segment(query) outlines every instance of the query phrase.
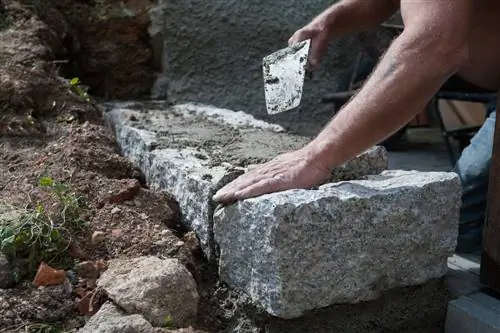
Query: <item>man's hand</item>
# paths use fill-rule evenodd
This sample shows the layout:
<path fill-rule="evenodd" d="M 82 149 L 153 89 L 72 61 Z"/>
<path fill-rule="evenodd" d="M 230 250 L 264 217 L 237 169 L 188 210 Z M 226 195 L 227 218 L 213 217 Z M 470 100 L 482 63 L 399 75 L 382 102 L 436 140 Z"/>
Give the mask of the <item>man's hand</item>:
<path fill-rule="evenodd" d="M 292 45 L 311 38 L 311 45 L 309 57 L 308 62 L 308 70 L 313 71 L 318 69 L 320 61 L 327 49 L 328 44 L 330 40 L 330 35 L 328 30 L 328 26 L 325 20 L 314 20 L 312 22 L 295 32 L 289 40 L 287 44 Z"/>
<path fill-rule="evenodd" d="M 317 69 L 320 61 L 327 49 L 328 43 L 333 39 L 338 37 L 363 31 L 367 31 L 377 26 L 396 12 L 399 7 L 399 1 L 395 0 L 344 0 L 338 1 L 316 17 L 308 24 L 293 34 L 289 41 L 289 46 L 307 39 L 311 39 L 311 49 L 309 59 L 308 70 L 313 71 Z"/>
<path fill-rule="evenodd" d="M 308 188 L 321 184 L 329 179 L 331 172 L 326 166 L 311 154 L 306 147 L 296 151 L 283 154 L 266 163 L 256 167 L 235 180 L 221 189 L 214 195 L 213 200 L 221 203 L 228 204 L 235 201 L 258 196 L 269 193 L 287 190 L 289 189 Z"/>

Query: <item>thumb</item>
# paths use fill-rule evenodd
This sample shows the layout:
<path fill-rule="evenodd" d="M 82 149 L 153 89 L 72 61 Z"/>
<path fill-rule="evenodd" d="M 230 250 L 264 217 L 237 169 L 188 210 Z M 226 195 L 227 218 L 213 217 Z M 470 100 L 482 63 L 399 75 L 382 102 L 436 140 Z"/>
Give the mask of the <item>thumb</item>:
<path fill-rule="evenodd" d="M 321 38 L 316 38 L 311 41 L 311 47 L 309 57 L 309 65 L 313 70 L 317 68 L 319 64 L 321 58 L 325 50 L 326 46 L 325 41 Z"/>

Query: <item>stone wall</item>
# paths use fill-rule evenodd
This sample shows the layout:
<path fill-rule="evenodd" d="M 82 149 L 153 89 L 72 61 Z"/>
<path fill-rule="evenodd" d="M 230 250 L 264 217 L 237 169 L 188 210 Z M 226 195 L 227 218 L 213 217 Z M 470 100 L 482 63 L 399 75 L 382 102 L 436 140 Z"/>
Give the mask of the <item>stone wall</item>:
<path fill-rule="evenodd" d="M 278 154 L 302 146 L 309 138 L 288 133 L 279 125 L 263 122 L 247 114 L 205 105 L 189 103 L 170 106 L 162 102 L 136 103 L 107 103 L 106 119 L 115 130 L 121 152 L 143 170 L 150 187 L 172 193 L 179 202 L 186 227 L 195 231 L 207 258 L 218 266 L 220 281 L 239 297 L 219 302 L 226 312 L 230 307 L 237 315 L 231 316 L 225 333 L 324 332 L 339 330 L 345 333 L 364 332 L 376 333 L 403 332 L 411 328 L 427 328 L 443 322 L 446 303 L 446 291 L 440 281 L 447 272 L 447 258 L 452 255 L 456 244 L 460 198 L 460 181 L 455 173 L 430 173 L 411 171 L 383 171 L 387 166 L 387 154 L 383 148 L 375 147 L 335 170 L 329 183 L 313 189 L 283 191 L 247 200 L 222 208 L 212 201 L 212 196 L 219 188 L 245 171 L 250 165 L 266 161 Z"/>

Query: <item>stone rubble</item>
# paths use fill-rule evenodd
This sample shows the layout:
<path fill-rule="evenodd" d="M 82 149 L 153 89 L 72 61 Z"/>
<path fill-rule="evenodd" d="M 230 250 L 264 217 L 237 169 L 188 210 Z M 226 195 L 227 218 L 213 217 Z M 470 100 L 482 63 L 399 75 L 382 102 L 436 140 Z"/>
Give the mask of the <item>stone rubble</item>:
<path fill-rule="evenodd" d="M 110 299 L 123 309 L 129 314 L 139 314 L 143 316 L 154 326 L 164 326 L 166 320 L 177 327 L 185 327 L 191 324 L 196 319 L 199 297 L 195 280 L 189 271 L 176 259 L 161 259 L 152 256 L 129 259 L 115 259 L 110 261 L 108 268 L 97 281 L 97 285 L 106 291 Z"/>
<path fill-rule="evenodd" d="M 271 194 L 243 201 L 219 210 L 215 214 L 214 235 L 220 251 L 219 268 L 221 279 L 231 287 L 248 293 L 254 301 L 272 315 L 283 318 L 296 318 L 311 310 L 338 304 L 350 304 L 377 299 L 382 293 L 390 289 L 423 284 L 434 278 L 440 278 L 447 273 L 447 258 L 453 254 L 456 245 L 461 187 L 457 175 L 453 173 L 426 173 L 402 171 L 387 171 L 378 176 L 371 176 L 366 180 L 349 181 L 323 185 L 316 190 L 294 190 Z"/>
<path fill-rule="evenodd" d="M 247 154 L 250 161 L 269 160 L 278 153 L 297 148 L 308 142 L 308 138 L 287 134 L 281 126 L 264 122 L 242 112 L 236 112 L 207 105 L 186 104 L 167 107 L 161 102 L 147 104 L 135 102 L 106 104 L 105 119 L 115 130 L 120 151 L 143 171 L 149 184 L 153 189 L 166 191 L 174 195 L 180 205 L 185 224 L 197 234 L 202 250 L 209 259 L 213 258 L 212 218 L 215 205 L 211 198 L 217 190 L 243 173 L 250 164 L 246 165 L 237 159 L 232 163 L 227 163 L 219 154 L 226 154 L 230 145 L 236 154 Z M 379 173 L 387 168 L 388 158 L 386 150 L 382 147 L 374 147 L 335 170 L 332 175 L 332 180 L 351 179 Z M 172 128 L 179 118 L 189 122 L 195 122 L 195 126 L 201 126 L 200 132 L 206 132 L 206 136 L 202 139 L 209 142 L 217 139 L 222 132 L 233 131 L 236 138 L 245 142 L 238 146 L 238 142 L 223 143 L 219 146 L 207 148 L 195 142 L 191 135 L 180 125 L 180 129 Z M 251 148 L 244 151 L 244 144 Z"/>
<path fill-rule="evenodd" d="M 78 333 L 155 333 L 156 331 L 150 323 L 141 315 L 137 314 L 129 315 L 125 314 L 109 301 L 108 303 L 103 304 L 99 311 L 93 316 L 89 320 L 82 329 L 79 330 Z"/>

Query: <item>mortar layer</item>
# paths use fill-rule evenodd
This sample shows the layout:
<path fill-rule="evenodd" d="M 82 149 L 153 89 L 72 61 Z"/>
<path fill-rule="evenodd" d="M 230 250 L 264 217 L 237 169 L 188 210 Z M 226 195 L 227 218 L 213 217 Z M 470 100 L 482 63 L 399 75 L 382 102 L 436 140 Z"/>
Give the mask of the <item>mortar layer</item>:
<path fill-rule="evenodd" d="M 179 113 L 175 108 L 165 110 L 151 110 L 143 111 L 126 109 L 122 111 L 127 120 L 128 125 L 140 129 L 144 129 L 156 133 L 157 143 L 156 149 L 180 149 L 188 147 L 194 148 L 200 151 L 198 157 L 203 160 L 211 159 L 213 167 L 219 165 L 224 161 L 235 166 L 245 167 L 251 164 L 262 163 L 279 154 L 299 148 L 308 142 L 308 138 L 265 130 L 258 128 L 243 127 L 237 128 L 226 125 L 220 122 L 206 121 L 206 117 L 192 112 Z"/>
<path fill-rule="evenodd" d="M 209 161 L 208 166 L 213 167 L 225 164 L 245 168 L 251 165 L 265 162 L 280 154 L 301 148 L 311 140 L 307 137 L 286 133 L 281 126 L 260 121 L 247 114 L 205 105 L 185 104 L 167 107 L 162 107 L 161 103 L 131 103 L 113 104 L 112 117 L 116 119 L 120 125 L 124 125 L 154 133 L 155 139 L 154 149 L 178 149 L 189 148 L 199 151 L 194 156 L 201 160 Z M 381 147 L 375 147 L 334 170 L 331 181 L 354 179 L 369 174 L 377 174 L 387 168 L 387 156 L 385 150 Z"/>

